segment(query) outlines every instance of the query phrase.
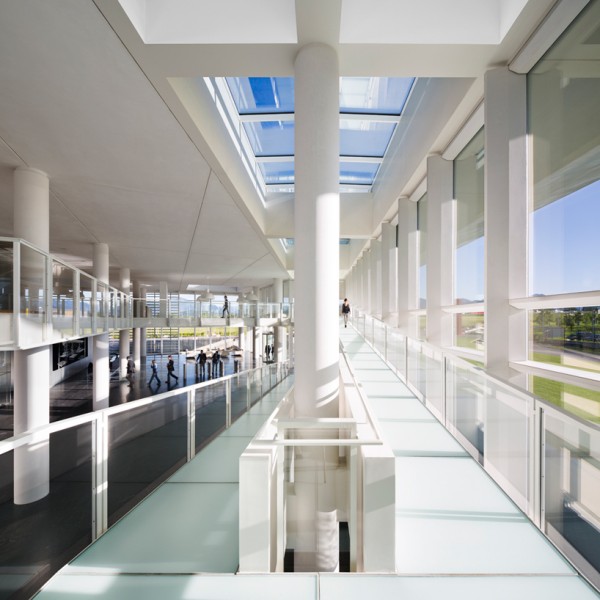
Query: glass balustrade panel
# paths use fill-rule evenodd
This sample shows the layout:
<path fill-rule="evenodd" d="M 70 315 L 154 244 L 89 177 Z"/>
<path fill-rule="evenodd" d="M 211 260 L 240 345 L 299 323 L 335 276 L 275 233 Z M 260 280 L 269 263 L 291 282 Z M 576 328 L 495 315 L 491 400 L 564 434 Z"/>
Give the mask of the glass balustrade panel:
<path fill-rule="evenodd" d="M 545 410 L 543 424 L 544 453 L 543 462 L 543 489 L 544 531 L 568 557 L 572 559 L 597 585 L 600 581 L 600 501 L 600 430 L 597 425 L 588 425 L 551 410 Z"/>
<path fill-rule="evenodd" d="M 163 481 L 187 461 L 187 393 L 184 392 L 175 396 L 166 398 L 151 404 L 109 416 L 108 493 L 108 509 L 109 525 L 113 524 Z"/>
<path fill-rule="evenodd" d="M 4 534 L 1 545 L 0 568 L 2 575 L 2 598 L 29 598 L 55 573 L 92 542 L 92 460 L 91 423 L 54 433 L 30 447 L 24 447 L 0 455 L 0 520 Z M 37 501 L 25 504 L 14 504 L 15 453 L 22 453 L 17 459 L 17 468 L 29 469 L 28 457 L 33 453 L 43 455 L 42 462 L 48 461 L 49 467 L 45 472 L 47 477 L 49 472 L 49 493 Z"/>
<path fill-rule="evenodd" d="M 197 451 L 205 445 L 219 433 L 225 429 L 226 423 L 226 389 L 224 381 L 218 381 L 208 386 L 199 388 L 195 392 L 195 442 Z"/>

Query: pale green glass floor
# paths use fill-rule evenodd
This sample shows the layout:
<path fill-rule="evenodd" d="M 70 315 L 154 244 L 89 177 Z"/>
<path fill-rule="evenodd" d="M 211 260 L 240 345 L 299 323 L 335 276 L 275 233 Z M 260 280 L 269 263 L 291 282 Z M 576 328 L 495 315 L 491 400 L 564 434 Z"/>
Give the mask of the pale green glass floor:
<path fill-rule="evenodd" d="M 275 393 L 258 404 L 204 450 L 76 560 L 54 577 L 39 596 L 45 599 L 74 600 L 88 598 L 203 599 L 226 600 L 243 599 L 329 600 L 366 598 L 416 600 L 482 600 L 599 600 L 599 596 L 571 567 L 415 397 L 352 328 L 342 328 L 339 334 L 384 436 L 396 454 L 396 535 L 397 575 L 305 574 L 257 575 L 233 575 L 237 567 L 237 460 L 241 451 L 276 406 L 284 392 Z"/>

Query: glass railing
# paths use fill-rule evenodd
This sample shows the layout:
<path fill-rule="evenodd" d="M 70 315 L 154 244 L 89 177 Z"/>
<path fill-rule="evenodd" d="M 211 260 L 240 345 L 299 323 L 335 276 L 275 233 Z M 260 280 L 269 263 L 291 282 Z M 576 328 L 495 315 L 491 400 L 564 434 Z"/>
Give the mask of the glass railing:
<path fill-rule="evenodd" d="M 15 349 L 43 345 L 103 332 L 113 328 L 127 328 L 132 326 L 130 305 L 131 301 L 128 295 L 99 281 L 76 268 L 69 266 L 58 258 L 38 249 L 24 240 L 9 238 L 0 238 L 0 347 Z"/>
<path fill-rule="evenodd" d="M 600 425 L 580 418 L 528 392 L 488 374 L 481 368 L 427 343 L 409 338 L 378 320 L 355 311 L 353 325 L 398 374 L 411 390 L 484 468 L 519 507 L 594 585 L 600 589 L 600 443 Z"/>
<path fill-rule="evenodd" d="M 0 442 L 0 534 L 2 541 L 0 568 L 2 575 L 2 597 L 30 597 L 59 569 L 99 536 L 229 425 L 270 389 L 290 374 L 287 363 L 275 363 L 255 369 L 206 382 L 54 423 Z M 21 479 L 15 455 L 33 450 L 42 451 L 49 459 L 48 479 L 49 493 L 38 501 L 21 505 L 15 504 L 15 487 Z"/>

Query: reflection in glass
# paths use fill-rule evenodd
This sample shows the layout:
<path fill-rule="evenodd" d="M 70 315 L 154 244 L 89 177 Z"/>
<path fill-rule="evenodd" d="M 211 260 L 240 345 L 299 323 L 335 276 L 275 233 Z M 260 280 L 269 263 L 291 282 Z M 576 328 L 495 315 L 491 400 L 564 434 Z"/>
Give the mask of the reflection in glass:
<path fill-rule="evenodd" d="M 42 322 L 46 311 L 45 304 L 46 256 L 22 243 L 20 248 L 21 256 L 21 280 L 20 284 L 21 298 L 21 302 L 20 313 L 30 320 Z"/>
<path fill-rule="evenodd" d="M 0 241 L 0 313 L 13 313 L 13 246 L 12 242 Z"/>
<path fill-rule="evenodd" d="M 476 313 L 456 314 L 456 346 L 473 350 L 483 351 L 485 346 L 484 313 L 480 312 Z"/>
<path fill-rule="evenodd" d="M 187 394 L 183 393 L 176 396 L 166 398 L 156 403 L 109 416 L 108 506 L 110 526 L 160 483 L 187 461 Z"/>
<path fill-rule="evenodd" d="M 217 382 L 210 386 L 197 389 L 195 393 L 195 442 L 197 451 L 209 442 L 213 437 L 224 429 L 226 424 L 226 391 L 224 382 Z M 206 365 L 210 373 L 210 365 Z"/>
<path fill-rule="evenodd" d="M 584 308 L 542 309 L 529 311 L 530 343 L 529 356 L 531 360 L 570 368 L 596 372 L 600 371 L 600 317 L 599 313 L 600 307 L 582 307 Z"/>
<path fill-rule="evenodd" d="M 91 426 L 89 423 L 51 434 L 46 444 L 50 463 L 50 482 L 48 495 L 33 503 L 15 505 L 13 495 L 14 484 L 13 451 L 0 454 L 0 521 L 3 531 L 2 546 L 2 598 L 31 598 L 49 578 L 91 543 L 92 503 L 92 459 Z"/>
<path fill-rule="evenodd" d="M 600 270 L 597 265 L 598 245 L 598 223 L 600 219 L 600 120 L 598 116 L 598 99 L 600 95 L 600 46 L 593 36 L 600 22 L 600 2 L 590 2 L 565 33 L 528 74 L 529 125 L 533 143 L 533 185 L 534 199 L 530 221 L 530 295 L 548 295 L 600 289 Z"/>
<path fill-rule="evenodd" d="M 90 277 L 80 272 L 79 282 L 80 292 L 80 300 L 79 304 L 80 316 L 80 330 L 82 334 L 89 334 L 93 333 L 92 328 L 92 310 L 93 305 L 92 294 L 92 286 L 93 282 Z"/>
<path fill-rule="evenodd" d="M 482 302 L 484 298 L 484 132 L 483 127 L 454 160 L 454 197 L 456 201 L 456 214 L 457 224 L 455 258 L 455 296 L 457 304 Z"/>
<path fill-rule="evenodd" d="M 536 376 L 530 376 L 530 389 L 536 395 L 551 403 L 561 407 L 563 409 L 589 421 L 600 423 L 600 391 L 593 389 L 562 382 L 553 379 Z"/>
<path fill-rule="evenodd" d="M 600 477 L 600 431 L 592 426 L 581 424 L 557 414 L 546 413 L 544 439 L 544 471 L 543 475 L 545 520 L 543 527 L 551 539 L 556 542 L 571 559 L 578 559 L 577 552 L 596 570 L 595 577 L 600 570 L 600 494 L 598 488 Z M 582 565 L 582 560 L 577 560 L 577 565 Z M 584 572 L 587 566 L 583 564 Z"/>

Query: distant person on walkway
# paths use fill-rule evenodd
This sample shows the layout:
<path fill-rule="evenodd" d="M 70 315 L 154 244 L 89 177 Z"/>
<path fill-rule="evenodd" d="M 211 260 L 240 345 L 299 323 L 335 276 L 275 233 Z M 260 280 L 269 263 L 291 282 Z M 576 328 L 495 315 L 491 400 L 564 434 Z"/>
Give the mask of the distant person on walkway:
<path fill-rule="evenodd" d="M 135 363 L 130 355 L 127 358 L 127 374 L 126 378 L 128 379 L 129 383 L 129 387 L 133 387 L 132 386 L 134 380 L 135 368 Z"/>
<path fill-rule="evenodd" d="M 201 348 L 200 352 L 197 357 L 197 362 L 200 368 L 200 373 L 203 377 L 205 375 L 205 371 L 207 359 L 207 355 Z"/>
<path fill-rule="evenodd" d="M 148 387 L 149 386 L 151 385 L 153 380 L 156 379 L 158 386 L 160 386 L 161 382 L 158 377 L 156 361 L 152 359 L 151 364 L 152 375 L 148 383 Z"/>
<path fill-rule="evenodd" d="M 265 347 L 265 360 L 268 361 L 270 356 L 270 352 L 271 348 L 269 344 L 266 344 Z"/>
<path fill-rule="evenodd" d="M 167 383 L 170 384 L 170 378 L 173 377 L 177 380 L 175 381 L 178 382 L 178 378 L 179 377 L 174 374 L 174 362 L 171 354 L 168 356 L 167 369 Z"/>
<path fill-rule="evenodd" d="M 343 302 L 341 310 L 344 321 L 344 326 L 347 327 L 348 320 L 350 312 L 350 305 L 347 298 L 345 298 Z"/>
<path fill-rule="evenodd" d="M 230 316 L 229 309 L 229 304 L 227 295 L 224 295 L 224 302 L 223 304 L 222 319 L 223 317 L 224 319 L 226 311 L 228 317 Z"/>
<path fill-rule="evenodd" d="M 220 355 L 218 349 L 215 349 L 212 356 L 212 368 L 213 376 L 218 376 L 219 372 Z"/>
<path fill-rule="evenodd" d="M 275 360 L 275 351 L 274 344 L 271 344 L 270 347 L 270 354 L 271 360 Z"/>

